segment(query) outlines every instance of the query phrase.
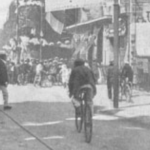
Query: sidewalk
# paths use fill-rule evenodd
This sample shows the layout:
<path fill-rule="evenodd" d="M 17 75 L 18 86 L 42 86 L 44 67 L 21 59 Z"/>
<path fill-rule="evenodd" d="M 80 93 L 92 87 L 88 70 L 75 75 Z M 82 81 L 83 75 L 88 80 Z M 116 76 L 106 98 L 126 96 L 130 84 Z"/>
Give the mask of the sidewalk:
<path fill-rule="evenodd" d="M 96 114 L 100 112 L 112 112 L 112 115 L 114 115 L 114 111 L 116 116 L 121 117 L 130 118 L 134 117 L 145 116 L 147 119 L 143 121 L 150 122 L 150 100 L 149 102 L 150 93 L 142 91 L 133 91 L 133 95 L 132 99 L 134 103 L 127 103 L 126 101 L 120 102 L 119 103 L 119 108 L 114 110 L 113 106 L 113 102 L 107 98 L 107 90 L 106 85 L 98 85 L 97 88 L 97 94 L 94 99 L 95 112 Z M 44 102 L 48 103 L 55 102 L 60 102 L 67 103 L 71 102 L 70 98 L 68 96 L 67 90 L 60 86 L 56 86 L 49 88 L 42 88 L 34 87 L 33 85 L 23 86 L 14 86 L 10 85 L 8 88 L 9 91 L 10 103 L 20 103 L 29 101 L 32 102 Z M 1 95 L 1 99 L 0 104 L 3 104 L 2 97 Z"/>
<path fill-rule="evenodd" d="M 143 91 L 138 91 L 134 90 L 132 96 L 133 103 L 129 103 L 125 101 L 121 102 L 119 102 L 119 108 L 114 108 L 113 106 L 113 102 L 107 98 L 107 92 L 106 85 L 100 85 L 102 86 L 98 86 L 98 91 L 99 91 L 97 95 L 94 99 L 94 103 L 96 106 L 100 106 L 100 109 L 95 113 L 98 114 L 102 113 L 112 116 L 110 115 L 121 118 L 127 118 L 125 119 L 132 118 L 140 118 L 140 122 L 141 121 L 144 123 L 150 123 L 150 93 Z M 102 93 L 104 94 L 101 94 Z"/>

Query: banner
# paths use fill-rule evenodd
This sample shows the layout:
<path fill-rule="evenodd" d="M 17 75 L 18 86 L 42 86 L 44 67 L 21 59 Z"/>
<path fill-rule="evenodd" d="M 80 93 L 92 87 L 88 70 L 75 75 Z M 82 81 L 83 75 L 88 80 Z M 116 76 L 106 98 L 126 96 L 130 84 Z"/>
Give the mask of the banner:
<path fill-rule="evenodd" d="M 64 28 L 64 23 L 60 22 L 59 20 L 55 18 L 51 12 L 47 12 L 46 15 L 46 19 L 47 21 L 54 31 L 60 34 L 61 34 Z"/>

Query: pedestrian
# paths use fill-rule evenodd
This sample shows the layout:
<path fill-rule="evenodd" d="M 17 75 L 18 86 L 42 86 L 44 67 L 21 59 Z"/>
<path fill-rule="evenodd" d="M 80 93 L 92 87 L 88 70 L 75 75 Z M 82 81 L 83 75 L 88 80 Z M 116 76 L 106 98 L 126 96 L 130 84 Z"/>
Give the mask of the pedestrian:
<path fill-rule="evenodd" d="M 15 68 L 15 63 L 13 62 L 11 62 L 10 71 L 10 82 L 11 84 L 15 84 L 14 80 Z"/>
<path fill-rule="evenodd" d="M 19 85 L 23 85 L 24 83 L 24 60 L 21 60 L 19 65 L 18 68 L 19 66 L 19 70 L 18 79 Z"/>
<path fill-rule="evenodd" d="M 127 79 L 130 83 L 130 86 L 132 86 L 133 80 L 133 74 L 134 76 L 133 70 L 131 66 L 128 61 L 126 61 L 121 72 L 121 79 L 123 80 Z"/>
<path fill-rule="evenodd" d="M 110 61 L 110 62 L 107 72 L 107 83 L 108 97 L 110 99 L 112 99 L 113 83 L 114 75 L 114 66 L 113 61 Z"/>
<path fill-rule="evenodd" d="M 99 64 L 95 61 L 97 60 L 93 61 L 92 66 L 92 70 L 96 79 L 97 84 L 98 83 L 99 75 Z"/>
<path fill-rule="evenodd" d="M 6 54 L 0 54 L 0 89 L 2 92 L 4 103 L 4 110 L 7 110 L 12 108 L 12 107 L 8 105 L 8 93 L 7 89 L 8 81 L 8 76 L 6 64 Z"/>
<path fill-rule="evenodd" d="M 36 86 L 36 85 L 40 86 L 41 84 L 41 83 L 42 70 L 43 70 L 42 62 L 39 62 L 36 67 L 36 73 L 34 81 L 34 85 Z"/>
<path fill-rule="evenodd" d="M 35 69 L 36 71 L 36 64 L 35 60 L 32 60 L 30 64 L 30 68 L 29 77 L 29 83 L 34 83 L 34 80 L 36 72 Z"/>
<path fill-rule="evenodd" d="M 24 84 L 27 84 L 29 81 L 29 75 L 31 67 L 30 64 L 30 60 L 28 59 L 26 59 L 24 65 Z"/>
<path fill-rule="evenodd" d="M 56 84 L 57 80 L 57 72 L 56 61 L 53 61 L 51 67 L 50 68 L 50 72 L 52 79 L 52 83 L 53 85 Z"/>
<path fill-rule="evenodd" d="M 63 64 L 61 69 L 60 72 L 63 86 L 65 87 L 63 88 L 66 88 L 68 83 L 69 74 L 67 66 L 64 64 Z"/>
<path fill-rule="evenodd" d="M 11 61 L 7 61 L 7 65 L 6 63 L 7 68 L 8 78 L 9 83 L 10 83 L 11 77 Z"/>
<path fill-rule="evenodd" d="M 14 64 L 14 84 L 20 85 L 19 84 L 18 80 L 19 70 L 19 64 L 17 63 L 18 64 Z"/>

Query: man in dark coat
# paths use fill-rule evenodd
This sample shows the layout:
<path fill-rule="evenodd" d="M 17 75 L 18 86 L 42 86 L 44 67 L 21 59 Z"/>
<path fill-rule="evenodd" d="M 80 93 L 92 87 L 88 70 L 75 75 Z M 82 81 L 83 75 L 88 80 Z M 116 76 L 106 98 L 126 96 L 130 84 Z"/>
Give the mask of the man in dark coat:
<path fill-rule="evenodd" d="M 107 72 L 107 83 L 108 97 L 110 99 L 112 99 L 112 93 L 113 87 L 114 73 L 114 66 L 113 61 L 110 61 L 110 62 Z"/>
<path fill-rule="evenodd" d="M 94 74 L 91 69 L 90 69 L 84 65 L 84 61 L 81 59 L 79 59 L 74 62 L 74 67 L 71 73 L 69 81 L 69 89 L 70 97 L 74 96 L 77 100 L 78 98 L 78 94 L 81 87 L 88 84 L 93 88 L 93 95 L 92 93 L 93 97 L 96 93 L 96 80 L 94 76 Z"/>
<path fill-rule="evenodd" d="M 0 54 L 0 90 L 2 91 L 4 103 L 4 110 L 9 109 L 11 109 L 11 106 L 8 105 L 8 93 L 7 89 L 8 81 L 8 77 L 6 63 L 6 55 L 4 54 Z"/>

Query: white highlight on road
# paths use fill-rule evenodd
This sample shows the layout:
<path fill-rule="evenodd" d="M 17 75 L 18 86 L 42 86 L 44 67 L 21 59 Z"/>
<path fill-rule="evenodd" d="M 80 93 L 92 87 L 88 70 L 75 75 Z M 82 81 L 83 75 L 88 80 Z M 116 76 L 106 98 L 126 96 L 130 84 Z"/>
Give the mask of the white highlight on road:
<path fill-rule="evenodd" d="M 74 121 L 76 119 L 74 118 L 66 118 L 67 121 Z"/>
<path fill-rule="evenodd" d="M 92 119 L 97 120 L 118 120 L 118 117 L 114 116 L 102 115 L 97 115 L 92 117 L 94 118 Z"/>
<path fill-rule="evenodd" d="M 23 124 L 23 126 L 40 126 L 53 125 L 62 123 L 64 121 L 57 121 L 53 122 L 49 122 L 39 123 L 28 122 Z"/>
<path fill-rule="evenodd" d="M 64 139 L 64 137 L 62 136 L 53 136 L 49 137 L 44 137 L 42 138 L 46 140 L 51 139 Z M 32 137 L 28 137 L 30 138 L 26 138 L 25 141 L 37 140 L 35 139 L 37 138 Z"/>
<path fill-rule="evenodd" d="M 123 127 L 123 129 L 130 130 L 145 130 L 143 128 L 137 127 Z"/>
<path fill-rule="evenodd" d="M 92 117 L 94 118 L 92 119 L 97 120 L 117 120 L 119 118 L 115 116 L 101 115 L 96 115 Z M 68 118 L 65 120 L 70 121 L 74 121 L 76 119 L 74 118 Z"/>

